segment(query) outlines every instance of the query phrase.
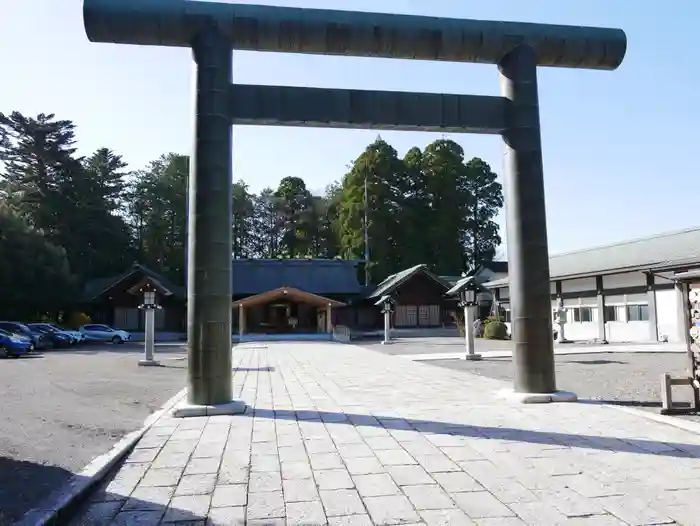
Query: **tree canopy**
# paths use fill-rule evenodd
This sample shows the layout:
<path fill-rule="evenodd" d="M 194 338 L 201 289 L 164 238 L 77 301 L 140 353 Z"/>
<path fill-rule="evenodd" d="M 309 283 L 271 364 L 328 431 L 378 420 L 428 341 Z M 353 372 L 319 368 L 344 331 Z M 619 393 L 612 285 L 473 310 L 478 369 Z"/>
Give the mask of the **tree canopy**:
<path fill-rule="evenodd" d="M 104 146 L 84 158 L 77 155 L 75 123 L 42 113 L 33 118 L 16 112 L 0 115 L 0 318 L 36 317 L 75 305 L 83 284 L 91 279 L 117 276 L 135 260 L 179 283 L 185 282 L 189 157 L 168 152 L 141 169 L 131 169 L 120 154 Z M 276 187 L 253 192 L 243 179 L 233 182 L 232 258 L 365 258 L 365 225 L 369 240 L 371 282 L 376 283 L 401 269 L 424 263 L 438 273 L 455 275 L 493 257 L 501 241 L 495 219 L 503 205 L 502 187 L 488 164 L 479 158 L 467 159 L 461 145 L 442 138 L 423 148 L 413 147 L 402 157 L 384 140 L 378 137 L 361 152 L 341 180 L 329 184 L 322 195 L 314 195 L 301 177 L 283 176 Z"/>

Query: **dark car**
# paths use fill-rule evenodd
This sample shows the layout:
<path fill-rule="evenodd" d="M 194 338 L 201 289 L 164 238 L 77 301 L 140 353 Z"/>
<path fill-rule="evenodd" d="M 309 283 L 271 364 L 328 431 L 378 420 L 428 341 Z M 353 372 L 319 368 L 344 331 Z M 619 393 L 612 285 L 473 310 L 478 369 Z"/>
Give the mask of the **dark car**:
<path fill-rule="evenodd" d="M 8 332 L 26 337 L 32 341 L 35 350 L 50 348 L 54 345 L 50 338 L 46 335 L 37 331 L 33 331 L 25 324 L 17 322 L 0 321 L 0 328 Z"/>
<path fill-rule="evenodd" d="M 67 347 L 73 344 L 73 340 L 70 335 L 48 327 L 40 323 L 35 324 L 31 323 L 26 325 L 31 331 L 39 333 L 47 337 L 52 342 L 54 347 Z"/>
<path fill-rule="evenodd" d="M 5 331 L 0 328 L 0 356 L 8 358 L 16 358 L 31 351 L 33 344 L 28 338 Z"/>

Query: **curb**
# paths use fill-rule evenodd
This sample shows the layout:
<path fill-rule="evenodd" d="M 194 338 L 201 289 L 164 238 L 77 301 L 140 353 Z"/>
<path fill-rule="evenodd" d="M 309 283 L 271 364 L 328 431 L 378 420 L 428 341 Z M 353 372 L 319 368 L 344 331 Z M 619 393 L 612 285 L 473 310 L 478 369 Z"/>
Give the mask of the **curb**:
<path fill-rule="evenodd" d="M 141 428 L 126 435 L 113 446 L 110 451 L 95 458 L 78 473 L 72 476 L 70 480 L 51 494 L 38 506 L 28 511 L 14 526 L 47 526 L 59 523 L 59 516 L 68 508 L 76 503 L 109 473 L 115 465 L 125 457 L 142 437 L 161 417 L 172 409 L 186 394 L 185 387 L 166 402 L 161 408 L 150 415 L 146 418 Z"/>

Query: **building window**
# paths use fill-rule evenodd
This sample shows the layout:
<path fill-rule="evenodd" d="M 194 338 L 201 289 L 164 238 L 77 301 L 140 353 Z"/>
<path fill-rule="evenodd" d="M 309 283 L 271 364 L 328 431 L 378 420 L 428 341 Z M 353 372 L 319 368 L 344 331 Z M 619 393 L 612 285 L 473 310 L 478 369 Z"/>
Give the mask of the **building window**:
<path fill-rule="evenodd" d="M 570 314 L 570 321 L 578 323 L 587 322 L 593 322 L 593 307 L 575 307 L 573 308 L 569 308 Z"/>
<path fill-rule="evenodd" d="M 648 305 L 627 305 L 627 317 L 628 321 L 649 321 L 649 316 Z"/>
<path fill-rule="evenodd" d="M 504 322 L 509 323 L 511 322 L 511 311 L 509 310 L 504 310 L 503 315 L 503 320 Z"/>
<path fill-rule="evenodd" d="M 617 306 L 605 306 L 604 316 L 605 322 L 613 322 L 620 321 L 619 311 Z"/>

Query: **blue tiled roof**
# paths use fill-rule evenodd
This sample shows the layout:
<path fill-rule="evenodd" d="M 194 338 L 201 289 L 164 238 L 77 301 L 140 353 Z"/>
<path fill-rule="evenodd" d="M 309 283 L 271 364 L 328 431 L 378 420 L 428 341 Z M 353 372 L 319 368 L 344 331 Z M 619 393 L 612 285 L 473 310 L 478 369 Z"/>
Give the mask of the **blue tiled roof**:
<path fill-rule="evenodd" d="M 354 295 L 362 293 L 363 289 L 358 280 L 357 267 L 360 262 L 353 260 L 324 260 L 320 259 L 302 260 L 291 259 L 253 260 L 242 259 L 232 261 L 233 273 L 233 296 L 254 295 L 277 288 L 286 286 L 296 288 L 303 291 L 321 295 Z"/>

